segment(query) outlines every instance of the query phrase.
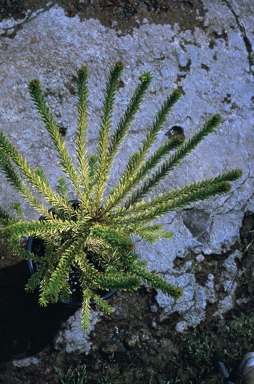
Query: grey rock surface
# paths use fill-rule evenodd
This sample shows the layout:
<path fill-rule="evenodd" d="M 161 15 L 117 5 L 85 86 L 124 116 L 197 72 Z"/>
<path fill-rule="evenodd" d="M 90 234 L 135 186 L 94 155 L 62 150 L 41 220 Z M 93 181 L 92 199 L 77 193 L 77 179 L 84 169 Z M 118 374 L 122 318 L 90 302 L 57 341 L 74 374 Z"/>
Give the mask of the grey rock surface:
<path fill-rule="evenodd" d="M 89 338 L 90 334 L 94 329 L 95 324 L 99 321 L 102 314 L 102 312 L 94 311 L 91 312 L 90 325 L 90 329 L 85 331 L 80 329 L 81 310 L 78 310 L 75 314 L 68 319 L 63 325 L 63 329 L 59 331 L 54 341 L 54 346 L 56 350 L 60 350 L 64 349 L 67 354 L 75 350 L 81 353 L 89 353 L 92 343 Z"/>
<path fill-rule="evenodd" d="M 174 125 L 183 126 L 187 138 L 195 133 L 211 114 L 220 113 L 224 120 L 215 133 L 211 135 L 157 188 L 157 192 L 183 186 L 196 180 L 213 176 L 233 168 L 242 168 L 243 178 L 235 183 L 231 194 L 167 215 L 160 221 L 175 235 L 171 241 L 162 240 L 152 246 L 136 240 L 136 248 L 142 257 L 148 261 L 149 268 L 162 274 L 167 280 L 184 288 L 184 296 L 176 302 L 159 292 L 156 300 L 163 309 L 162 319 L 176 311 L 182 313 L 182 319 L 177 325 L 177 331 L 183 331 L 190 326 L 195 326 L 205 319 L 207 304 L 216 303 L 214 313 L 221 315 L 234 306 L 235 277 L 241 273 L 237 268 L 237 260 L 242 254 L 233 248 L 238 238 L 244 212 L 254 210 L 253 188 L 254 160 L 253 114 L 254 104 L 253 71 L 253 46 L 254 5 L 252 1 L 213 1 L 203 0 L 205 11 L 204 16 L 196 15 L 203 28 L 181 29 L 177 23 L 160 25 L 140 20 L 139 27 L 126 34 L 104 26 L 96 19 L 80 20 L 78 16 L 68 18 L 62 9 L 56 6 L 32 15 L 12 39 L 3 35 L 0 39 L 1 58 L 0 63 L 0 128 L 27 158 L 33 167 L 40 166 L 46 171 L 53 186 L 61 173 L 57 165 L 57 159 L 51 143 L 36 113 L 28 94 L 27 85 L 32 78 L 38 78 L 47 94 L 47 99 L 60 125 L 67 128 L 66 142 L 71 152 L 74 145 L 74 134 L 76 123 L 76 98 L 74 92 L 76 70 L 83 64 L 89 67 L 90 109 L 90 150 L 94 149 L 98 128 L 103 89 L 110 66 L 117 60 L 123 61 L 126 67 L 123 77 L 124 87 L 120 88 L 116 104 L 115 121 L 119 120 L 141 72 L 149 70 L 154 74 L 154 80 L 142 108 L 135 121 L 122 151 L 118 156 L 112 177 L 111 186 L 119 176 L 129 155 L 138 146 L 159 106 L 174 87 L 182 86 L 184 95 L 172 111 L 164 130 L 159 136 L 158 144 L 166 140 L 165 133 Z M 2 204 L 8 209 L 18 196 L 0 174 L 0 195 Z M 222 256 L 220 276 L 213 273 L 212 262 L 214 254 Z M 17 23 L 14 19 L 0 22 L 3 34 Z M 29 219 L 36 218 L 36 214 L 22 201 Z M 202 270 L 207 276 L 201 285 L 199 276 Z M 65 328 L 71 333 L 74 328 L 68 323 Z M 76 341 L 68 345 L 69 351 L 77 345 Z"/>
<path fill-rule="evenodd" d="M 35 365 L 39 363 L 39 359 L 35 357 L 30 357 L 22 359 L 17 359 L 13 360 L 13 365 L 16 367 L 24 367 L 32 365 Z"/>

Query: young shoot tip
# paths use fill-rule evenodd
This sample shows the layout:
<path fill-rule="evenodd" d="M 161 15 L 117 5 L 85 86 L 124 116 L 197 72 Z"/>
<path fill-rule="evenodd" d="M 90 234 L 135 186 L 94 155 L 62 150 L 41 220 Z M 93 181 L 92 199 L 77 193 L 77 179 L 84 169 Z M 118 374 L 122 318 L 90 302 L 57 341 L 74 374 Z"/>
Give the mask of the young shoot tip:
<path fill-rule="evenodd" d="M 120 61 L 118 61 L 115 63 L 115 67 L 121 70 L 125 69 L 124 68 L 124 63 L 123 65 L 122 61 L 118 60 Z"/>
<path fill-rule="evenodd" d="M 82 65 L 78 70 L 78 74 L 79 76 L 85 74 L 87 74 L 88 70 L 86 66 Z"/>
<path fill-rule="evenodd" d="M 180 98 L 184 93 L 182 89 L 180 88 L 176 88 L 178 89 L 173 90 L 173 93 L 179 97 Z"/>
<path fill-rule="evenodd" d="M 231 189 L 232 187 L 230 183 L 229 182 L 226 182 L 222 183 L 222 184 L 218 192 L 221 193 L 228 193 Z"/>
<path fill-rule="evenodd" d="M 33 79 L 29 82 L 28 86 L 30 90 L 37 89 L 40 87 L 40 81 L 37 79 Z"/>
<path fill-rule="evenodd" d="M 144 72 L 140 75 L 139 79 L 142 83 L 147 82 L 151 82 L 153 78 L 152 74 L 148 71 L 145 72 Z"/>
<path fill-rule="evenodd" d="M 211 116 L 211 118 L 213 122 L 214 126 L 218 126 L 222 121 L 222 117 L 218 114 L 214 114 L 216 115 Z"/>
<path fill-rule="evenodd" d="M 234 172 L 236 180 L 237 179 L 241 178 L 243 174 L 243 173 L 241 169 L 235 169 Z"/>

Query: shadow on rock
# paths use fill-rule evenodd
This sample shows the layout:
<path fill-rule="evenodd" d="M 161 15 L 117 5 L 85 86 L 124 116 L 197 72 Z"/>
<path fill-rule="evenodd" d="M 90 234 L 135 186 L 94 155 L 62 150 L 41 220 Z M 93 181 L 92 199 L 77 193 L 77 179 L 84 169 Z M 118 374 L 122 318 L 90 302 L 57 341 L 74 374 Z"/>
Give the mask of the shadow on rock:
<path fill-rule="evenodd" d="M 26 262 L 19 262 L 18 264 L 0 269 L 0 362 L 12 359 L 18 359 L 33 355 L 38 352 L 51 343 L 61 324 L 64 321 L 75 312 L 75 308 L 71 308 L 61 303 L 49 305 L 45 308 L 39 306 L 38 301 L 38 292 L 32 294 L 26 293 L 24 289 L 29 276 L 28 268 Z"/>

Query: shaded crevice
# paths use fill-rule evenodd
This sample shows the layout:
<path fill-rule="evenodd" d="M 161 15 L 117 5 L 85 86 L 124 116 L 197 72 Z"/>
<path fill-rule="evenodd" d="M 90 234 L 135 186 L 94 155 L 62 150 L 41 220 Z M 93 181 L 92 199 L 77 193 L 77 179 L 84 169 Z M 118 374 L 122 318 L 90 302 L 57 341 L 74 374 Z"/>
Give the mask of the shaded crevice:
<path fill-rule="evenodd" d="M 252 67 L 254 66 L 254 55 L 251 42 L 250 41 L 247 35 L 246 30 L 243 24 L 243 23 L 240 22 L 240 18 L 235 11 L 232 5 L 232 2 L 231 2 L 227 0 L 223 0 L 223 1 L 229 9 L 233 15 L 236 21 L 238 27 L 240 31 L 246 48 L 248 59 L 250 72 L 251 72 L 253 75 L 254 71 Z"/>
<path fill-rule="evenodd" d="M 44 7 L 38 9 L 34 12 L 30 9 L 26 10 L 23 6 L 19 5 L 16 7 L 10 7 L 9 13 L 5 14 L 6 13 L 2 12 L 0 7 L 0 22 L 5 19 L 7 19 L 11 17 L 14 20 L 11 26 L 9 27 L 4 28 L 0 28 L 0 37 L 4 37 L 13 38 L 15 37 L 18 31 L 22 29 L 23 25 L 31 21 L 37 17 L 42 13 L 46 12 L 47 11 L 54 6 L 54 3 L 49 3 L 45 4 L 47 5 L 42 4 L 43 6 Z M 6 12 L 8 8 L 6 5 Z M 0 6 L 1 4 L 1 0 L 0 1 Z"/>

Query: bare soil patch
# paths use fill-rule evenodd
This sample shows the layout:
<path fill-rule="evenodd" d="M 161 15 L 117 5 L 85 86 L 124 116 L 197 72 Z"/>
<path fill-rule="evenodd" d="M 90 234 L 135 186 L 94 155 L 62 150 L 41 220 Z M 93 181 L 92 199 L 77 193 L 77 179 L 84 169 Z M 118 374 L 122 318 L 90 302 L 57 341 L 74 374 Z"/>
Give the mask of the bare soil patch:
<path fill-rule="evenodd" d="M 93 18 L 98 20 L 105 26 L 109 28 L 113 28 L 125 34 L 130 33 L 135 28 L 139 28 L 140 24 L 145 20 L 150 23 L 161 24 L 169 24 L 174 25 L 176 22 L 182 30 L 188 29 L 193 31 L 197 27 L 204 28 L 203 23 L 203 18 L 205 11 L 201 0 L 192 0 L 188 1 L 182 0 L 92 0 L 85 1 L 77 0 L 60 0 L 49 2 L 46 0 L 40 0 L 34 1 L 28 0 L 20 2 L 19 0 L 0 0 L 0 21 L 5 18 L 12 17 L 17 20 L 26 22 L 29 18 L 27 20 L 27 10 L 34 12 L 38 10 L 44 11 L 57 4 L 65 10 L 65 14 L 69 17 L 79 16 L 81 20 Z M 16 29 L 22 27 L 22 22 Z"/>

